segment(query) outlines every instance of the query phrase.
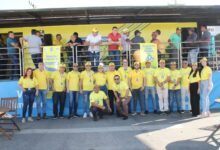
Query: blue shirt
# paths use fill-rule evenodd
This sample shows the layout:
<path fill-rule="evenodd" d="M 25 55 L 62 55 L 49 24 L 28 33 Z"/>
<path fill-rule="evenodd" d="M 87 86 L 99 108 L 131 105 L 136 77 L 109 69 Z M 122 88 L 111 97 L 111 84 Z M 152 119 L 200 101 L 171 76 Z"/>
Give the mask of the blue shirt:
<path fill-rule="evenodd" d="M 12 46 L 12 43 L 17 43 L 16 39 L 8 38 L 7 39 L 6 43 L 7 41 L 7 53 L 10 54 L 17 53 L 17 49 Z"/>

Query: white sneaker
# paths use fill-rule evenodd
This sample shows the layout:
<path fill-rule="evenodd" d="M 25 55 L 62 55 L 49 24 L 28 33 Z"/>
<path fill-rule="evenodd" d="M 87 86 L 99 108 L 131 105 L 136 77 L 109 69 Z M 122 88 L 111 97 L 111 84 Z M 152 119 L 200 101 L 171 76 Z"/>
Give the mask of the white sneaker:
<path fill-rule="evenodd" d="M 33 122 L 34 121 L 32 117 L 28 117 L 28 122 Z"/>
<path fill-rule="evenodd" d="M 22 118 L 22 123 L 26 123 L 26 119 L 24 118 Z"/>
<path fill-rule="evenodd" d="M 138 114 L 135 112 L 131 114 L 133 115 L 131 116 L 136 116 Z"/>
<path fill-rule="evenodd" d="M 89 114 L 92 119 L 93 117 L 93 115 L 91 111 Z"/>
<path fill-rule="evenodd" d="M 84 113 L 83 118 L 87 118 L 87 113 Z"/>
<path fill-rule="evenodd" d="M 145 116 L 145 113 L 141 112 L 140 114 L 141 116 Z"/>

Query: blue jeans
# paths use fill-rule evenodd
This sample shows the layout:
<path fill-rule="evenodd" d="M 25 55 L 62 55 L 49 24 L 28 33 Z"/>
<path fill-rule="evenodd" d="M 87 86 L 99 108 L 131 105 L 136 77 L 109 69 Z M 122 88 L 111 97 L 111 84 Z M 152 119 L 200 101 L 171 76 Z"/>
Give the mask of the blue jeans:
<path fill-rule="evenodd" d="M 84 101 L 83 106 L 84 113 L 85 113 L 89 114 L 90 110 L 89 112 L 89 106 L 90 102 L 89 98 L 91 91 L 83 91 L 83 103 Z"/>
<path fill-rule="evenodd" d="M 42 62 L 42 55 L 40 54 L 31 54 L 32 59 L 34 64 L 37 69 L 38 67 L 38 63 L 41 62 Z"/>
<path fill-rule="evenodd" d="M 115 63 L 117 69 L 120 65 L 120 51 L 118 50 L 112 50 L 110 51 L 109 52 L 109 56 L 110 58 L 109 59 L 110 61 Z"/>
<path fill-rule="evenodd" d="M 188 63 L 190 64 L 198 62 L 197 61 L 199 50 L 200 49 L 191 49 L 188 54 Z"/>
<path fill-rule="evenodd" d="M 46 113 L 46 106 L 47 108 L 46 100 L 47 90 L 39 90 L 39 94 L 36 98 L 37 106 L 37 113 L 40 114 L 41 114 L 41 109 L 43 113 Z M 42 103 L 42 109 L 41 106 L 41 101 Z"/>
<path fill-rule="evenodd" d="M 34 102 L 36 91 L 35 89 L 31 89 L 31 90 L 26 89 L 26 91 L 24 91 L 22 95 L 23 97 L 23 104 L 22 117 L 24 118 L 26 117 L 27 107 L 28 109 L 28 117 L 31 117 L 32 115 L 33 104 Z"/>
<path fill-rule="evenodd" d="M 209 112 L 209 107 L 210 103 L 209 100 L 209 95 L 211 91 L 211 89 L 209 92 L 208 87 L 208 80 L 201 80 L 200 83 L 200 97 L 202 104 L 202 112 L 205 113 Z"/>
<path fill-rule="evenodd" d="M 177 110 L 180 111 L 181 109 L 181 90 L 169 90 L 169 106 L 170 112 L 173 112 L 174 103 L 176 102 L 177 106 Z"/>
<path fill-rule="evenodd" d="M 92 67 L 94 67 L 96 72 L 97 68 L 98 64 L 99 66 L 100 58 L 100 52 L 88 52 L 89 54 L 88 53 L 89 57 L 89 58 L 92 64 Z"/>
<path fill-rule="evenodd" d="M 11 64 L 9 66 L 9 75 L 11 79 L 15 78 L 19 76 L 20 76 L 19 73 L 19 59 L 17 55 L 15 54 L 11 55 L 9 54 L 8 56 L 11 62 Z"/>
<path fill-rule="evenodd" d="M 70 97 L 69 104 L 69 113 L 70 117 L 72 115 L 77 115 L 78 101 L 78 91 L 70 91 L 69 96 Z"/>
<path fill-rule="evenodd" d="M 100 90 L 102 91 L 107 95 L 108 90 L 105 84 L 104 86 L 100 86 Z"/>
<path fill-rule="evenodd" d="M 148 105 L 149 99 L 148 101 L 149 95 L 151 95 L 154 112 L 155 111 L 157 110 L 156 99 L 155 91 L 155 87 L 145 87 L 145 105 L 147 112 L 148 110 Z"/>
<path fill-rule="evenodd" d="M 143 91 L 142 91 L 139 89 L 133 89 L 132 92 L 132 94 L 134 102 L 134 112 L 136 112 L 137 106 L 137 101 L 139 101 L 141 112 L 145 112 L 144 111 L 143 105 L 144 107 L 143 102 Z"/>

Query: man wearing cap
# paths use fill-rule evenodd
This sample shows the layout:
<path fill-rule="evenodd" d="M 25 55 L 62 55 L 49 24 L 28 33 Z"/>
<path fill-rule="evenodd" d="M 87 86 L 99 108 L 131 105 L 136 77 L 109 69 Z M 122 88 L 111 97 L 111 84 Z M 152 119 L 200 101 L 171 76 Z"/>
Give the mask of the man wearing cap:
<path fill-rule="evenodd" d="M 93 28 L 92 31 L 92 33 L 87 36 L 85 43 L 86 46 L 90 46 L 88 48 L 88 55 L 90 60 L 92 64 L 92 67 L 95 67 L 95 70 L 97 70 L 96 66 L 98 66 L 100 59 L 100 46 L 102 43 L 102 38 L 100 34 L 99 35 L 98 30 L 97 28 Z"/>
<path fill-rule="evenodd" d="M 211 68 L 207 65 L 207 61 L 208 61 L 206 57 L 204 57 L 200 60 L 200 64 L 201 63 L 203 67 L 201 71 L 200 78 L 201 76 L 200 85 L 200 96 L 202 103 L 202 117 L 206 117 L 210 116 L 209 103 L 210 105 L 209 99 L 209 95 L 213 87 L 212 78 L 212 72 Z"/>
<path fill-rule="evenodd" d="M 119 75 L 115 75 L 114 77 L 114 81 L 115 83 L 113 87 L 114 91 L 114 94 L 116 98 L 116 105 L 118 113 L 123 117 L 123 121 L 124 120 L 128 119 L 128 105 L 131 98 L 131 93 L 128 86 L 126 82 L 120 80 L 120 76 Z M 121 108 L 122 105 L 123 111 Z"/>
<path fill-rule="evenodd" d="M 161 59 L 159 63 L 159 65 L 160 67 L 155 70 L 154 77 L 156 85 L 158 97 L 159 97 L 159 103 L 160 113 L 164 113 L 164 112 L 168 114 L 169 113 L 168 110 L 169 110 L 168 105 L 168 82 L 170 78 L 170 71 L 169 69 L 165 67 L 165 60 Z"/>
<path fill-rule="evenodd" d="M 132 45 L 131 43 L 131 51 L 135 51 L 139 49 L 140 49 L 140 47 L 139 43 L 145 43 L 145 39 L 142 37 L 141 36 L 141 32 L 138 30 L 137 29 L 134 33 L 135 37 L 131 40 Z"/>
<path fill-rule="evenodd" d="M 185 51 L 183 53 L 183 58 L 185 59 L 187 58 L 189 64 L 191 64 L 197 62 L 198 51 L 199 51 L 197 47 L 197 44 L 195 43 L 197 40 L 197 35 L 194 30 L 195 29 L 191 28 L 189 29 L 188 30 L 188 36 L 185 42 L 185 47 L 186 45 Z"/>
<path fill-rule="evenodd" d="M 184 112 L 186 109 L 186 98 L 188 99 L 187 103 L 189 111 L 190 110 L 191 110 L 190 98 L 189 85 L 189 76 L 191 69 L 188 65 L 188 63 L 185 59 L 182 63 L 182 67 L 180 71 L 182 77 L 181 78 L 181 102 L 182 108 L 181 113 L 185 113 Z"/>
<path fill-rule="evenodd" d="M 94 73 L 91 69 L 91 62 L 86 62 L 85 65 L 85 70 L 81 72 L 80 77 L 80 93 L 83 94 L 83 99 L 84 111 L 83 118 L 87 118 L 87 115 L 90 115 L 91 119 L 93 116 L 91 112 L 89 112 L 89 98 L 90 94 L 94 87 Z"/>
<path fill-rule="evenodd" d="M 111 62 L 110 64 L 109 62 L 109 71 L 106 72 L 107 85 L 108 91 L 108 95 L 110 103 L 111 111 L 112 109 L 111 115 L 115 114 L 114 113 L 114 106 L 115 98 L 113 89 L 114 81 L 114 76 L 116 75 L 120 75 L 118 71 L 116 71 L 115 66 L 115 64 Z"/>
<path fill-rule="evenodd" d="M 181 93 L 180 86 L 181 76 L 180 71 L 176 69 L 176 62 L 171 62 L 170 65 L 170 79 L 168 84 L 169 92 L 169 106 L 170 112 L 171 112 L 175 111 L 173 109 L 175 101 L 177 105 L 177 110 L 180 114 L 181 112 Z"/>
<path fill-rule="evenodd" d="M 129 81 L 128 77 L 131 71 L 132 71 L 131 67 L 128 66 L 128 60 L 127 59 L 123 59 L 122 64 L 123 62 L 122 67 L 119 68 L 118 71 L 120 75 L 121 79 L 121 81 L 123 81 L 127 83 L 129 85 L 128 79 Z M 130 114 L 131 112 L 131 107 L 130 100 L 128 104 L 128 110 Z"/>
<path fill-rule="evenodd" d="M 115 63 L 117 69 L 120 65 L 120 52 L 119 47 L 121 44 L 121 36 L 118 32 L 118 28 L 114 26 L 112 29 L 112 34 L 111 32 L 108 36 L 108 45 L 109 43 L 108 47 L 110 60 Z"/>
<path fill-rule="evenodd" d="M 148 113 L 148 109 L 149 97 L 151 95 L 153 107 L 154 113 L 157 113 L 157 110 L 156 97 L 154 77 L 155 69 L 154 70 L 151 66 L 151 61 L 147 60 L 145 64 L 146 66 L 143 70 L 145 77 L 146 82 L 145 85 L 145 108 L 146 108 L 145 112 L 146 114 Z"/>
<path fill-rule="evenodd" d="M 122 49 L 123 47 L 122 52 L 122 58 L 126 58 L 129 59 L 129 53 L 130 45 L 129 34 L 129 30 L 130 29 L 126 28 L 122 30 L 123 34 L 122 33 L 121 39 Z"/>
<path fill-rule="evenodd" d="M 90 109 L 93 115 L 93 120 L 96 121 L 98 120 L 98 116 L 101 120 L 103 117 L 104 113 L 111 112 L 111 107 L 110 109 L 108 98 L 104 92 L 100 90 L 100 89 L 98 85 L 95 85 L 94 88 L 93 92 L 90 95 Z"/>
<path fill-rule="evenodd" d="M 139 62 L 135 62 L 134 64 L 134 68 L 129 75 L 129 86 L 131 90 L 132 88 L 132 92 L 134 103 L 134 108 L 133 112 L 134 111 L 132 115 L 134 116 L 137 115 L 137 102 L 138 100 L 140 105 L 141 111 L 140 115 L 142 116 L 146 115 L 144 113 L 143 96 L 144 87 L 145 83 L 145 79 L 143 71 L 140 68 L 140 64 Z"/>
<path fill-rule="evenodd" d="M 64 118 L 63 113 L 64 113 L 64 109 L 66 96 L 66 80 L 67 76 L 65 72 L 66 66 L 65 64 L 61 64 L 60 63 L 59 70 L 52 73 L 51 78 L 51 83 L 53 91 L 53 107 L 54 119 L 57 119 L 58 115 L 58 102 L 60 106 L 59 115 L 60 118 Z"/>
<path fill-rule="evenodd" d="M 181 28 L 176 28 L 176 32 L 171 35 L 168 41 L 170 45 L 170 49 L 168 49 L 170 54 L 170 58 L 172 59 L 176 59 L 177 58 L 178 60 L 178 54 L 180 49 L 181 39 Z"/>
<path fill-rule="evenodd" d="M 68 118 L 70 119 L 74 117 L 77 117 L 78 116 L 77 112 L 78 102 L 79 86 L 80 76 L 80 72 L 78 70 L 78 65 L 79 64 L 75 63 L 73 65 L 73 70 L 67 74 L 67 93 L 69 93 L 69 116 Z"/>
<path fill-rule="evenodd" d="M 106 79 L 106 75 L 104 71 L 104 64 L 100 63 L 98 67 L 98 72 L 95 73 L 94 76 L 95 85 L 98 85 L 101 91 L 105 92 L 105 94 L 107 94 Z"/>

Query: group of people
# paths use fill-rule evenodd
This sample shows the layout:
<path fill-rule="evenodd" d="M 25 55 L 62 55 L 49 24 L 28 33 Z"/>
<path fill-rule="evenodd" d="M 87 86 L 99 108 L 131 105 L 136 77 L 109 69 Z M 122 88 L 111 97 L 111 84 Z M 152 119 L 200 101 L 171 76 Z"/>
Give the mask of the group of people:
<path fill-rule="evenodd" d="M 122 66 L 117 69 L 115 64 L 111 62 L 107 71 L 104 70 L 104 66 L 101 62 L 98 66 L 98 71 L 94 72 L 91 68 L 91 62 L 85 62 L 85 70 L 78 72 L 78 63 L 73 63 L 71 72 L 66 73 L 66 64 L 60 64 L 59 69 L 50 75 L 48 73 L 44 68 L 44 65 L 41 61 L 38 65 L 38 69 L 33 70 L 30 68 L 26 69 L 24 76 L 21 77 L 18 83 L 23 93 L 23 105 L 22 122 L 26 123 L 26 113 L 28 108 L 28 121 L 33 121 L 32 112 L 33 104 L 36 97 L 37 109 L 37 120 L 43 119 L 47 119 L 46 108 L 47 104 L 46 99 L 47 92 L 50 86 L 52 86 L 53 96 L 53 119 L 64 118 L 64 112 L 66 99 L 66 95 L 69 94 L 69 119 L 80 116 L 77 114 L 79 95 L 81 94 L 83 101 L 83 118 L 92 117 L 95 121 L 103 117 L 104 114 L 113 115 L 115 112 L 118 117 L 122 117 L 124 120 L 128 119 L 128 114 L 131 113 L 133 117 L 139 114 L 144 117 L 149 111 L 148 102 L 152 100 L 153 113 L 168 114 L 176 111 L 183 114 L 186 109 L 186 99 L 188 96 L 189 107 L 188 109 L 192 111 L 192 116 L 196 117 L 196 116 L 200 115 L 200 98 L 202 103 L 202 117 L 206 117 L 210 115 L 209 106 L 209 94 L 212 88 L 212 71 L 207 62 L 209 60 L 205 57 L 200 60 L 203 69 L 198 69 L 198 64 L 194 63 L 189 67 L 188 62 L 184 60 L 182 68 L 178 71 L 176 62 L 170 62 L 170 68 L 165 68 L 165 60 L 161 59 L 158 68 L 152 68 L 151 61 L 146 61 L 144 68 L 140 62 L 134 62 L 133 69 L 129 67 L 127 59 L 123 59 Z M 140 113 L 137 109 L 138 101 L 140 106 Z M 159 103 L 159 108 L 158 110 L 157 103 Z M 174 107 L 176 102 L 177 108 Z M 156 96 L 156 95 L 158 95 L 158 102 Z"/>

